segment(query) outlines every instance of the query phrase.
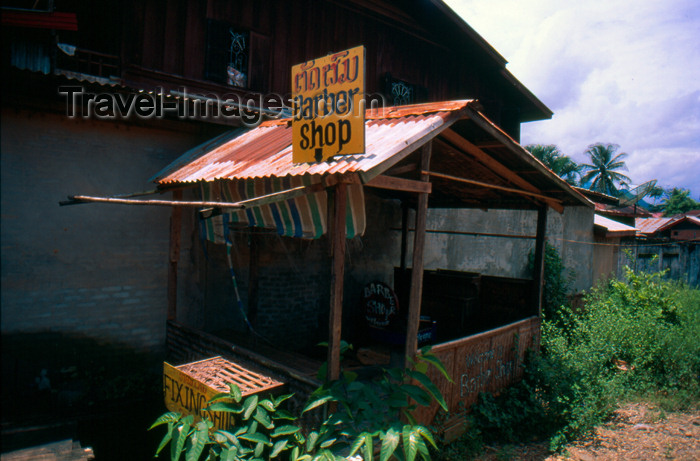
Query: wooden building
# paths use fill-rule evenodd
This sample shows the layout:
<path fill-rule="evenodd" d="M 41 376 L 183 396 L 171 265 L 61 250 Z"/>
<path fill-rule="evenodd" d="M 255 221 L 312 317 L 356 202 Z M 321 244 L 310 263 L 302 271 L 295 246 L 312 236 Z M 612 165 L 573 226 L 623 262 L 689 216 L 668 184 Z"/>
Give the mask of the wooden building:
<path fill-rule="evenodd" d="M 474 400 L 480 390 L 496 390 L 518 378 L 524 349 L 538 346 L 542 259 L 547 208 L 560 213 L 568 206 L 591 208 L 590 203 L 518 145 L 521 122 L 551 118 L 551 111 L 505 69 L 506 60 L 441 1 L 206 1 L 147 0 L 120 3 L 62 2 L 70 26 L 57 22 L 55 11 L 3 11 L 4 74 L 18 90 L 2 100 L 11 116 L 27 120 L 38 114 L 58 127 L 67 108 L 79 115 L 69 122 L 81 128 L 57 139 L 49 149 L 74 144 L 93 129 L 107 130 L 106 143 L 152 133 L 168 150 L 155 178 L 159 192 L 172 194 L 170 229 L 146 249 L 129 236 L 127 260 L 157 248 L 162 259 L 163 296 L 156 306 L 139 304 L 134 311 L 120 298 L 107 298 L 120 315 L 145 314 L 154 337 L 165 342 L 167 299 L 168 343 L 176 362 L 220 354 L 248 363 L 301 391 L 312 387 L 317 357 L 307 353 L 318 340 L 329 340 L 330 377 L 336 376 L 340 366 L 338 351 L 341 337 L 355 341 L 392 363 L 414 354 L 424 338 L 447 364 L 457 384 L 440 383 L 453 412 Z M 292 168 L 290 129 L 281 103 L 288 101 L 292 65 L 359 45 L 366 47 L 365 93 L 368 100 L 382 101 L 379 111 L 367 113 L 365 154 Z M 537 233 L 531 237 L 538 268 L 530 280 L 438 269 L 424 272 L 422 259 L 427 209 L 448 210 L 459 208 L 534 210 Z M 146 119 L 135 113 L 95 117 L 87 98 L 69 100 L 55 89 L 79 84 L 87 92 L 117 95 L 123 101 L 149 94 L 173 108 Z M 399 316 L 375 338 L 362 309 L 364 288 L 380 284 L 396 291 Z M 109 153 L 111 171 L 102 171 L 93 163 L 80 179 L 62 184 L 66 194 L 80 193 L 86 177 L 99 179 L 133 171 L 133 158 Z M 129 284 L 94 279 L 96 293 L 137 291 L 139 275 L 153 270 L 134 263 Z M 297 221 L 277 219 L 272 209 L 282 203 L 307 211 Z M 7 146 L 19 166 L 26 150 L 20 138 Z M 115 228 L 132 228 L 141 218 L 124 213 Z M 71 207 L 71 219 L 96 219 L 85 207 Z M 198 103 L 212 103 L 212 112 L 186 112 Z M 185 154 L 176 158 L 169 145 L 177 137 Z M 108 336 L 118 337 L 123 328 L 115 322 Z M 51 328 L 72 329 L 67 317 Z M 240 216 L 230 210 L 251 199 Z M 56 271 L 71 262 L 50 261 Z M 221 116 L 225 107 L 236 109 L 231 116 Z M 22 274 L 7 274 L 7 280 L 18 280 Z M 108 248 L 114 240 L 94 244 Z M 517 334 L 519 351 L 512 351 Z M 22 246 L 21 234 L 12 243 Z M 133 203 L 123 197 L 112 202 Z"/>

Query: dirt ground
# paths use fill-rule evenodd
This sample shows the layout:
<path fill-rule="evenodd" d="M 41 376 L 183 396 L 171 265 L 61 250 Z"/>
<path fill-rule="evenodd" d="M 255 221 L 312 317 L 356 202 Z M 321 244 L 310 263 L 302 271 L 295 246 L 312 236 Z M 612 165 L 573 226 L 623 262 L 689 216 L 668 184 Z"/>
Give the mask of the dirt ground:
<path fill-rule="evenodd" d="M 700 410 L 681 413 L 668 413 L 646 404 L 638 403 L 625 406 L 616 411 L 613 420 L 597 428 L 594 435 L 571 444 L 563 454 L 555 455 L 549 454 L 544 443 L 515 446 L 489 446 L 483 455 L 476 457 L 475 461 L 519 460 L 538 461 L 589 461 L 664 460 L 695 461 L 700 460 Z"/>

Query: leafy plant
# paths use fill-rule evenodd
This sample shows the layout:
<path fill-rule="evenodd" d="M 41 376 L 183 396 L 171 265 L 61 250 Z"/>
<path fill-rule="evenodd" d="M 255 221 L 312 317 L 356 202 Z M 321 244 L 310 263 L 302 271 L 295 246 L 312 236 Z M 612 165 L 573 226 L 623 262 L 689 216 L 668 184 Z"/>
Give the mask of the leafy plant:
<path fill-rule="evenodd" d="M 569 305 L 568 295 L 575 277 L 576 276 L 565 267 L 557 249 L 546 241 L 545 247 L 543 307 L 542 305 L 544 317 L 562 324 L 566 322 L 565 307 Z M 528 257 L 528 270 L 532 272 L 534 269 L 534 254 L 531 252 Z"/>
<path fill-rule="evenodd" d="M 312 394 L 310 401 L 304 411 L 308 411 L 330 402 L 337 409 L 329 418 L 325 424 L 340 441 L 351 440 L 349 456 L 361 453 L 365 460 L 372 460 L 376 442 L 379 447 L 380 460 L 385 461 L 394 456 L 400 460 L 413 461 L 419 454 L 422 459 L 430 459 L 430 452 L 427 443 L 435 449 L 438 449 L 431 430 L 417 423 L 411 412 L 419 406 L 430 406 L 434 400 L 446 412 L 447 405 L 440 391 L 425 373 L 431 364 L 447 379 L 452 381 L 439 358 L 425 348 L 411 364 L 412 366 L 403 370 L 396 368 L 375 370 L 375 375 L 368 379 L 359 379 L 357 373 L 344 370 L 338 380 L 325 383 Z M 397 451 L 400 445 L 403 451 Z M 405 423 L 401 423 L 401 415 Z"/>
<path fill-rule="evenodd" d="M 430 459 L 429 445 L 437 449 L 431 430 L 417 423 L 410 412 L 419 405 L 429 405 L 435 400 L 446 411 L 447 405 L 439 390 L 425 374 L 429 365 L 433 365 L 449 380 L 447 373 L 439 358 L 425 349 L 412 364 L 413 368 L 402 370 L 397 369 L 381 370 L 371 379 L 359 379 L 356 373 L 345 370 L 339 380 L 325 383 L 313 393 L 302 414 L 328 404 L 334 409 L 323 423 L 317 427 L 304 430 L 298 423 L 298 419 L 283 408 L 283 404 L 291 395 L 261 399 L 256 394 L 243 399 L 240 389 L 234 384 L 229 384 L 229 392 L 219 394 L 210 400 L 201 418 L 173 412 L 166 413 L 156 420 L 150 429 L 167 424 L 167 430 L 156 452 L 156 456 L 170 443 L 171 460 L 178 461 L 184 453 L 186 461 L 196 461 L 206 454 L 206 460 L 248 460 L 279 459 L 284 456 L 293 461 L 312 461 L 346 459 L 339 454 L 346 453 L 349 458 L 361 452 L 364 460 L 371 461 L 377 447 L 382 461 L 395 457 L 401 461 L 413 461 L 419 456 L 426 461 Z M 233 426 L 225 429 L 215 427 L 207 415 L 207 411 L 233 413 Z M 343 344 L 343 351 L 350 350 L 350 345 Z M 318 374 L 325 372 L 323 366 Z"/>
<path fill-rule="evenodd" d="M 156 457 L 169 442 L 171 446 L 171 460 L 179 460 L 184 453 L 186 461 L 197 461 L 206 450 L 208 459 L 235 460 L 274 459 L 285 451 L 290 451 L 290 459 L 324 459 L 322 451 L 315 458 L 301 456 L 304 450 L 306 440 L 301 433 L 301 428 L 295 424 L 296 418 L 279 406 L 292 395 L 261 399 L 256 395 L 249 396 L 244 401 L 239 387 L 231 383 L 229 392 L 219 394 L 210 400 L 206 411 L 233 413 L 235 422 L 232 428 L 217 429 L 206 414 L 196 422 L 193 415 L 184 415 L 174 412 L 166 413 L 156 420 L 150 429 L 167 423 L 167 431 L 156 452 Z"/>

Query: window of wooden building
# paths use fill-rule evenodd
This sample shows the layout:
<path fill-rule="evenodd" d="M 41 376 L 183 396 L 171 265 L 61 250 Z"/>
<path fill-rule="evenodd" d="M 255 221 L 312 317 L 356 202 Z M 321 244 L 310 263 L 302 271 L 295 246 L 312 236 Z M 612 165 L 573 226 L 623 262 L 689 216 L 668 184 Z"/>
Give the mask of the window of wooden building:
<path fill-rule="evenodd" d="M 237 28 L 226 22 L 209 19 L 207 25 L 205 77 L 209 80 L 235 87 L 249 88 L 250 31 Z"/>

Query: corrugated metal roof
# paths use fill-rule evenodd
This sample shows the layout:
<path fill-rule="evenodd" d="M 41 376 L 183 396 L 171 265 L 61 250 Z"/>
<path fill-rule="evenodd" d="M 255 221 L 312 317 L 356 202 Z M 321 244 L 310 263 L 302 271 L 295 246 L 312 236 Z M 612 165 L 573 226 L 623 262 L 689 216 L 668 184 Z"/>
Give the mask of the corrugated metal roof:
<path fill-rule="evenodd" d="M 635 220 L 635 225 L 638 229 L 640 234 L 648 236 L 665 231 L 673 227 L 682 222 L 690 222 L 697 225 L 700 225 L 700 218 L 690 215 L 684 214 L 671 217 L 653 218 L 639 218 Z"/>
<path fill-rule="evenodd" d="M 365 126 L 365 153 L 336 157 L 324 162 L 296 164 L 292 163 L 292 131 L 290 119 L 270 120 L 238 136 L 197 150 L 202 155 L 189 157 L 184 163 L 179 161 L 164 170 L 155 180 L 161 188 L 219 180 L 244 181 L 260 178 L 316 177 L 339 176 L 349 181 L 371 185 L 374 178 L 385 173 L 397 179 L 418 180 L 421 174 L 418 168 L 420 147 L 433 140 L 430 164 L 432 190 L 428 206 L 435 208 L 465 207 L 535 209 L 544 203 L 561 212 L 564 205 L 594 207 L 591 202 L 544 166 L 527 151 L 480 112 L 480 103 L 472 100 L 459 100 L 383 108 L 367 111 Z M 416 198 L 409 194 L 400 198 L 411 200 Z M 395 199 L 399 189 L 388 194 Z"/>
<path fill-rule="evenodd" d="M 635 227 L 629 226 L 597 214 L 594 214 L 594 225 L 599 227 L 605 230 L 608 237 L 609 236 L 619 237 L 626 236 L 634 236 L 637 230 Z"/>
<path fill-rule="evenodd" d="M 639 218 L 635 219 L 635 226 L 640 234 L 644 234 L 649 235 L 656 233 L 660 229 L 674 219 L 670 217 L 663 217 L 661 218 Z"/>
<path fill-rule="evenodd" d="M 267 122 L 221 145 L 176 171 L 169 174 L 158 181 L 162 185 L 173 183 L 188 183 L 221 179 L 244 179 L 306 175 L 320 175 L 360 173 L 369 178 L 380 165 L 387 168 L 401 159 L 393 157 L 427 136 L 435 135 L 461 117 L 460 111 L 470 105 L 479 105 L 474 100 L 461 100 L 367 110 L 365 126 L 365 154 L 340 156 L 325 162 L 296 164 L 292 163 L 292 136 L 291 119 L 286 119 Z"/>

